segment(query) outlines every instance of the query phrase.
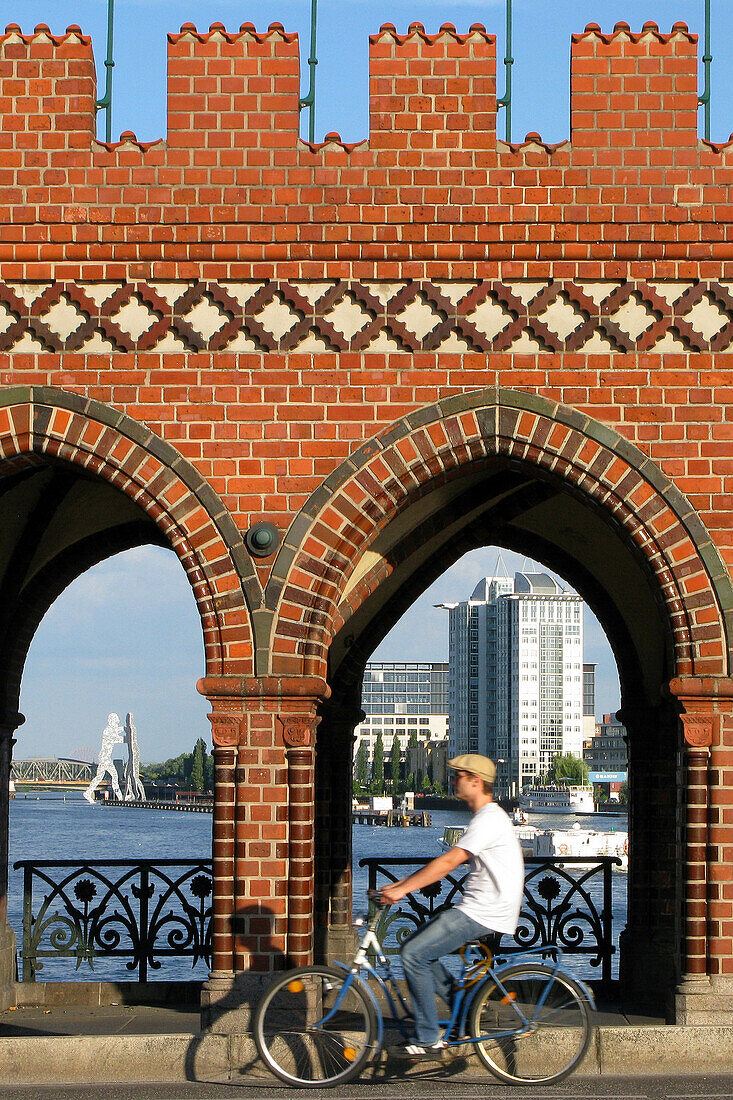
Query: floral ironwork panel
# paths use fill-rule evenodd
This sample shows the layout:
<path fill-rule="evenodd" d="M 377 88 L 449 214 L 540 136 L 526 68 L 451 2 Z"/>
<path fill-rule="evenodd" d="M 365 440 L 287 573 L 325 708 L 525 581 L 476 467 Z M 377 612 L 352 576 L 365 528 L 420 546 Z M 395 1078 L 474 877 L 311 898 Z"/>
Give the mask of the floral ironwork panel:
<path fill-rule="evenodd" d="M 518 926 L 513 936 L 494 934 L 489 938 L 492 950 L 503 955 L 539 950 L 550 955 L 560 949 L 565 955 L 581 957 L 604 984 L 611 980 L 611 963 L 615 950 L 612 934 L 613 919 L 612 868 L 621 862 L 614 857 L 598 857 L 591 862 L 585 857 L 564 857 L 561 861 L 537 857 L 525 859 L 524 895 Z M 379 932 L 386 954 L 397 954 L 403 942 L 415 931 L 434 916 L 456 904 L 460 897 L 467 872 L 459 869 L 441 881 L 405 896 L 399 904 L 383 911 L 379 925 Z M 426 858 L 370 858 L 360 860 L 360 866 L 368 868 L 370 890 L 397 881 L 427 862 Z"/>
<path fill-rule="evenodd" d="M 34 981 L 48 959 L 74 958 L 77 970 L 93 970 L 100 959 L 118 959 L 140 981 L 147 981 L 151 971 L 159 971 L 166 958 L 190 958 L 192 970 L 199 961 L 211 964 L 212 867 L 209 860 L 119 861 L 99 862 L 57 861 L 20 861 L 13 866 L 24 871 L 23 947 L 21 952 L 24 982 Z"/>

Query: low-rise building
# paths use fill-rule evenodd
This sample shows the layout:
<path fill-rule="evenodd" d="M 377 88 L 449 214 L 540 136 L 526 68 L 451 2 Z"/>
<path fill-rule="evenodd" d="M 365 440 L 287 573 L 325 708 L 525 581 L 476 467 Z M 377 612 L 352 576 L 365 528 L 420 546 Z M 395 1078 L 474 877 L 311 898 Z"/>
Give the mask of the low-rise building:
<path fill-rule="evenodd" d="M 610 798 L 616 798 L 621 787 L 627 776 L 628 758 L 625 727 L 610 714 L 606 714 L 597 726 L 596 735 L 584 743 L 584 759 L 589 769 L 591 783 L 605 787 Z"/>
<path fill-rule="evenodd" d="M 385 763 L 390 760 L 394 739 L 398 738 L 402 765 L 405 777 L 414 774 L 416 786 L 429 773 L 435 782 L 440 782 L 432 765 L 439 763 L 439 755 L 434 758 L 435 746 L 448 742 L 447 694 L 448 686 L 448 663 L 421 662 L 417 663 L 373 662 L 366 665 L 362 691 L 362 707 L 365 713 L 364 719 L 355 729 L 355 768 L 360 745 L 364 744 L 368 769 L 372 767 L 376 742 L 381 732 Z M 418 744 L 408 756 L 408 748 L 412 740 Z M 444 778 L 445 761 L 438 765 Z"/>

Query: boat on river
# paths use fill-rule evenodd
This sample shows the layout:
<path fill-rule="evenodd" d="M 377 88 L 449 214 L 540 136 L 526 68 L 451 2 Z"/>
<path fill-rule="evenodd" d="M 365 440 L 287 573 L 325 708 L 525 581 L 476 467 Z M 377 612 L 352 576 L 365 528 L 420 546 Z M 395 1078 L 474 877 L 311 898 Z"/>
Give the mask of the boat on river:
<path fill-rule="evenodd" d="M 595 862 L 599 856 L 616 856 L 621 862 L 619 869 L 628 871 L 628 833 L 624 831 L 599 831 L 583 829 L 577 823 L 568 830 L 538 830 L 533 842 L 533 850 L 530 854 L 539 857 L 548 857 L 560 863 L 563 856 L 569 856 L 577 858 L 587 857 L 589 865 Z M 573 863 L 573 867 L 582 867 L 583 864 Z"/>
<path fill-rule="evenodd" d="M 540 832 L 539 828 L 526 824 L 515 825 L 515 833 L 525 856 L 535 855 L 535 838 Z M 460 839 L 465 831 L 465 827 L 455 826 L 449 826 L 444 829 L 443 835 L 439 842 L 442 849 L 447 850 L 460 844 Z"/>
<path fill-rule="evenodd" d="M 621 860 L 619 870 L 628 870 L 628 833 L 624 831 L 600 831 L 583 829 L 577 823 L 567 830 L 541 829 L 531 824 L 515 824 L 514 830 L 525 857 L 551 858 L 560 864 L 563 856 L 579 858 L 586 857 L 588 866 L 594 863 L 600 856 L 612 856 Z M 445 851 L 459 844 L 465 829 L 459 826 L 447 826 L 439 843 Z M 586 864 L 574 862 L 573 867 L 582 868 Z"/>
<path fill-rule="evenodd" d="M 518 807 L 522 811 L 538 814 L 555 813 L 553 814 L 593 813 L 595 809 L 593 787 L 589 785 L 553 784 L 525 787 L 518 799 Z"/>

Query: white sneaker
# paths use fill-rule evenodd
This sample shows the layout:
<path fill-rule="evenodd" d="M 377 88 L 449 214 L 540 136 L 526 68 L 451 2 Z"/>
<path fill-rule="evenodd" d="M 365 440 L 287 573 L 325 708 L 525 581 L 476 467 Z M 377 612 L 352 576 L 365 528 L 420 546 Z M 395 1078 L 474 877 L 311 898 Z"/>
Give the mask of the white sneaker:
<path fill-rule="evenodd" d="M 393 1048 L 392 1052 L 398 1057 L 406 1060 L 415 1061 L 420 1061 L 441 1060 L 443 1053 L 448 1044 L 442 1039 L 438 1039 L 433 1045 L 426 1046 L 415 1041 L 406 1044 L 398 1048 Z"/>

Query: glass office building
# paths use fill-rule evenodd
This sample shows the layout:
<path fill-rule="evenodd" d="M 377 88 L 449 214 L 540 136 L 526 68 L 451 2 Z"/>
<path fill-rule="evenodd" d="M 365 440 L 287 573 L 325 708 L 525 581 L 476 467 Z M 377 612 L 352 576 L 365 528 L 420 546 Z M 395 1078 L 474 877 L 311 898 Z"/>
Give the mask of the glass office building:
<path fill-rule="evenodd" d="M 517 572 L 513 578 L 483 578 L 467 601 L 442 605 L 449 613 L 449 677 L 450 755 L 478 752 L 498 761 L 497 788 L 501 794 L 512 794 L 546 773 L 555 754 L 571 753 L 582 759 L 584 692 L 583 642 L 583 599 L 544 573 Z"/>

